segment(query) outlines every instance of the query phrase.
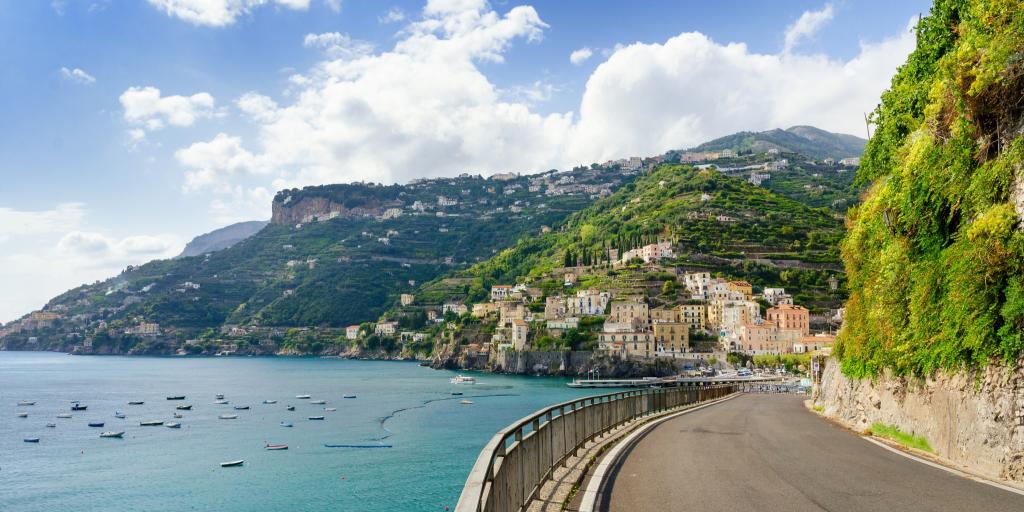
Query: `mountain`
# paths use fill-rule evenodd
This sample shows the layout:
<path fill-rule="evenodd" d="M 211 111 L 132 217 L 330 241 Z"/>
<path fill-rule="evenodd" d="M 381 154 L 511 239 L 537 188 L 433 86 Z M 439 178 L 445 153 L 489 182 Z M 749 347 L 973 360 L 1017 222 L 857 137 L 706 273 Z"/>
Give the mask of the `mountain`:
<path fill-rule="evenodd" d="M 225 249 L 255 234 L 268 225 L 270 221 L 247 221 L 233 224 L 196 237 L 189 242 L 177 258 L 196 256 Z"/>
<path fill-rule="evenodd" d="M 738 152 L 751 152 L 756 153 L 765 152 L 771 149 L 777 149 L 782 152 L 799 153 L 808 157 L 818 159 L 830 158 L 838 160 L 843 158 L 860 156 L 864 149 L 867 140 L 851 135 L 834 133 L 809 126 L 795 126 L 785 130 L 777 129 L 760 132 L 740 132 L 709 141 L 693 148 L 693 151 L 717 151 L 728 149 Z"/>

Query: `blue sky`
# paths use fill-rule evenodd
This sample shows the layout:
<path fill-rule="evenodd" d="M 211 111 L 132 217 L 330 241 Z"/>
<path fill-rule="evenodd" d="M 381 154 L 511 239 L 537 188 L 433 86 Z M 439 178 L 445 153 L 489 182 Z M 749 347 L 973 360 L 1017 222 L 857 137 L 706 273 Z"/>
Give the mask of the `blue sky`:
<path fill-rule="evenodd" d="M 656 2 L 431 0 L 399 2 L 359 0 L 279 0 L 0 1 L 0 95 L 0 176 L 0 283 L 0 323 L 39 307 L 51 296 L 80 283 L 110 276 L 127 264 L 175 254 L 190 237 L 234 221 L 269 217 L 269 198 L 282 187 L 360 180 L 389 182 L 462 172 L 534 171 L 625 156 L 654 154 L 736 131 L 807 123 L 861 135 L 861 114 L 871 108 L 914 42 L 907 24 L 928 9 L 928 2 Z"/>

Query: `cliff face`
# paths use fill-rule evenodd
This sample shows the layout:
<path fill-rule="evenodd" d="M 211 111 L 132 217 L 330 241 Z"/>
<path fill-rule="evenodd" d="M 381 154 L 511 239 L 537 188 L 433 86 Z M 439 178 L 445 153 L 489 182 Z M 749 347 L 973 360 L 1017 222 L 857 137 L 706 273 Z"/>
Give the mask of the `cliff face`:
<path fill-rule="evenodd" d="M 304 223 L 333 218 L 355 218 L 369 216 L 376 216 L 382 214 L 382 205 L 378 203 L 372 203 L 350 208 L 325 197 L 311 196 L 288 202 L 275 200 L 272 205 L 272 214 L 271 223 L 281 225 Z"/>
<path fill-rule="evenodd" d="M 1024 357 L 1014 366 L 992 365 L 976 372 L 940 372 L 929 378 L 894 377 L 887 372 L 872 379 L 853 379 L 844 375 L 835 360 L 830 360 L 824 372 L 816 404 L 823 407 L 823 414 L 861 432 L 877 421 L 925 437 L 938 456 L 988 477 L 1024 482 Z"/>

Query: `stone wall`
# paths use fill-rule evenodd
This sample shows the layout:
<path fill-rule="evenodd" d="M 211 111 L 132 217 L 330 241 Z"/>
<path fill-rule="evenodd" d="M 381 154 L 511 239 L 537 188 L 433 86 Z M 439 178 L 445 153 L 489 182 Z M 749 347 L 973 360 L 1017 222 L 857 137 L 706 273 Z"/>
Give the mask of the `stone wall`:
<path fill-rule="evenodd" d="M 940 372 L 926 379 L 882 375 L 873 379 L 852 379 L 842 374 L 837 361 L 832 359 L 827 364 L 814 402 L 823 408 L 823 414 L 859 431 L 865 430 L 877 421 L 925 437 L 937 455 L 951 462 L 988 477 L 1024 483 L 1024 357 L 1013 368 L 1002 365 L 992 365 L 983 370 L 967 373 Z"/>

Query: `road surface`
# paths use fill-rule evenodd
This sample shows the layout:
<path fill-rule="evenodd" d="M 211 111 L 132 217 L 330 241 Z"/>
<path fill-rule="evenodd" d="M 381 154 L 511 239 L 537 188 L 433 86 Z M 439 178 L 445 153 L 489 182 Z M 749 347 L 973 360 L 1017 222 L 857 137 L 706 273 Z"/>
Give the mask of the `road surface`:
<path fill-rule="evenodd" d="M 970 480 L 890 452 L 828 422 L 805 409 L 802 395 L 749 394 L 667 421 L 653 428 L 623 455 L 617 468 L 611 471 L 598 504 L 598 510 L 615 512 L 674 511 L 837 511 L 864 512 L 973 511 L 1024 511 L 1024 496 Z"/>

